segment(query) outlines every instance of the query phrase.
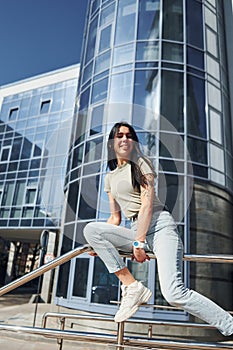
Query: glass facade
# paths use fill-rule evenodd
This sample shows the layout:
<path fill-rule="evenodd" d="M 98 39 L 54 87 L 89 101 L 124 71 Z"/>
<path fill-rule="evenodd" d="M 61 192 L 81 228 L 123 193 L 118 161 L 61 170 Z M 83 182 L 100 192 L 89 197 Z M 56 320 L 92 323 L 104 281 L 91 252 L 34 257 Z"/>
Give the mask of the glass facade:
<path fill-rule="evenodd" d="M 72 120 L 74 109 L 78 76 L 54 83 L 49 83 L 50 77 L 48 76 L 47 85 L 40 86 L 40 79 L 38 79 L 38 87 L 32 80 L 31 85 L 35 86 L 16 93 L 10 93 L 10 86 L 2 100 L 0 116 L 0 196 L 1 203 L 0 214 L 0 236 L 3 229 L 16 229 L 43 230 L 44 228 L 59 229 L 61 224 L 62 210 L 64 198 L 63 189 L 67 158 L 67 154 L 69 147 Z M 23 90 L 16 83 L 12 90 Z M 33 237 L 23 237 L 26 239 L 33 240 Z"/>
<path fill-rule="evenodd" d="M 109 214 L 107 196 L 103 190 L 103 183 L 106 170 L 106 140 L 110 129 L 115 122 L 123 120 L 133 124 L 136 129 L 144 151 L 151 159 L 158 174 L 156 189 L 161 200 L 167 204 L 174 216 L 183 239 L 186 253 L 188 252 L 190 239 L 189 206 L 194 182 L 201 180 L 221 187 L 233 193 L 231 129 L 224 33 L 222 1 L 176 0 L 95 0 L 89 2 L 79 82 L 79 109 L 75 112 L 76 130 L 73 136 L 65 187 L 67 198 L 67 203 L 62 251 L 65 252 L 83 243 L 82 229 L 88 221 L 105 220 Z M 61 305 L 93 311 L 103 311 L 103 304 L 106 313 L 115 313 L 116 308 L 109 300 L 116 300 L 119 296 L 118 282 L 114 276 L 109 276 L 100 259 L 86 256 L 73 261 L 67 266 L 61 267 L 56 296 L 56 302 Z M 135 276 L 141 279 L 153 290 L 155 304 L 164 304 L 157 278 L 155 261 L 142 265 L 129 263 L 128 263 Z M 139 310 L 141 317 L 172 317 L 176 319 L 187 317 L 182 312 L 160 311 L 147 308 Z M 188 268 L 185 264 L 184 271 L 185 282 L 189 285 Z M 77 277 L 83 282 L 81 290 L 76 287 Z M 123 218 L 122 225 L 128 225 L 128 221 Z M 79 274 L 85 270 L 85 278 Z"/>

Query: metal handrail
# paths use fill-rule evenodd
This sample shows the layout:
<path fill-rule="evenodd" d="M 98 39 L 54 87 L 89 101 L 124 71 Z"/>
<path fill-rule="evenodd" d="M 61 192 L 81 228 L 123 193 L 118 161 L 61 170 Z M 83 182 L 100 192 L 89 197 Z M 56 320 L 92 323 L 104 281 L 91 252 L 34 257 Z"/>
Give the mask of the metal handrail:
<path fill-rule="evenodd" d="M 227 255 L 217 254 L 213 255 L 209 254 L 205 255 L 191 254 L 184 254 L 184 256 L 183 260 L 192 262 L 209 263 L 233 263 L 233 255 Z"/>
<path fill-rule="evenodd" d="M 214 255 L 210 254 L 205 255 L 203 254 L 184 254 L 183 259 L 185 261 L 201 263 L 228 263 L 232 264 L 233 262 L 233 255 L 229 255 L 217 254 Z M 121 256 L 126 258 L 130 258 L 132 256 L 130 255 L 132 254 L 128 253 L 121 252 Z M 154 254 L 149 252 L 148 254 L 150 258 L 155 259 L 156 259 L 156 256 Z"/>
<path fill-rule="evenodd" d="M 171 340 L 159 340 L 150 338 L 140 337 L 140 339 L 133 337 L 124 337 L 124 322 L 118 324 L 117 338 L 111 335 L 103 334 L 102 335 L 94 333 L 94 334 L 89 333 L 68 331 L 64 330 L 44 329 L 35 327 L 15 326 L 0 324 L 0 330 L 29 333 L 36 335 L 36 334 L 59 339 L 73 339 L 94 342 L 114 342 L 118 347 L 118 349 L 123 349 L 125 344 L 134 344 L 139 345 L 143 344 L 147 346 L 154 346 L 152 345 L 167 347 L 171 349 L 177 348 L 190 349 L 216 349 L 232 349 L 231 345 L 216 343 L 181 342 Z M 13 290 L 52 269 L 82 254 L 92 250 L 89 245 L 84 245 L 73 250 L 49 262 L 33 271 L 1 288 L 0 289 L 0 297 L 8 292 Z M 233 255 L 203 255 L 185 254 L 183 260 L 195 262 L 227 263 L 233 263 Z M 136 323 L 141 322 L 155 324 L 156 321 L 148 320 L 142 320 L 138 321 L 136 320 L 129 320 Z M 122 257 L 130 257 L 131 253 L 122 253 Z M 200 326 L 211 328 L 209 325 L 201 325 L 200 323 L 199 328 Z M 198 326 L 195 324 L 185 324 L 188 326 Z M 151 258 L 156 258 L 153 254 L 149 254 Z M 181 325 L 177 321 L 177 324 L 173 323 L 173 325 Z M 162 320 L 160 324 L 165 323 Z"/>
<path fill-rule="evenodd" d="M 15 332 L 22 332 L 36 336 L 37 335 L 41 335 L 45 337 L 61 339 L 74 340 L 84 341 L 93 343 L 109 343 L 113 344 L 119 349 L 123 349 L 129 345 L 143 345 L 145 348 L 149 346 L 161 346 L 167 349 L 184 349 L 207 350 L 213 350 L 223 349 L 232 350 L 232 344 L 213 343 L 188 341 L 184 341 L 157 339 L 150 339 L 146 337 L 125 337 L 123 344 L 116 343 L 117 338 L 116 335 L 108 334 L 102 334 L 86 332 L 78 332 L 63 330 L 48 329 L 44 329 L 36 327 L 20 326 L 4 325 L 0 325 L 0 330 L 10 331 Z"/>
<path fill-rule="evenodd" d="M 14 281 L 11 282 L 5 286 L 0 288 L 0 296 L 1 296 L 34 279 L 48 271 L 49 271 L 58 266 L 78 256 L 79 255 L 92 250 L 92 248 L 88 245 L 83 245 L 72 250 L 59 257 L 58 257 L 42 266 L 30 272 Z M 183 261 L 197 262 L 222 263 L 233 263 L 233 255 L 220 255 L 222 254 L 214 255 L 202 255 L 188 254 L 184 254 Z M 121 252 L 122 257 L 131 257 L 130 253 Z M 152 258 L 157 258 L 151 253 L 148 255 Z"/>
<path fill-rule="evenodd" d="M 80 320 L 84 320 L 88 321 L 95 320 L 107 322 L 113 322 L 114 318 L 110 316 L 94 315 L 93 314 L 89 315 L 72 314 L 66 313 L 52 312 L 48 312 L 43 315 L 42 320 L 42 328 L 46 328 L 48 318 L 59 318 L 64 320 L 67 319 Z M 199 328 L 214 329 L 216 328 L 212 326 L 207 324 L 201 323 L 188 322 L 176 321 L 166 321 L 162 320 L 144 319 L 130 318 L 123 322 L 126 323 L 137 324 L 141 324 L 148 325 L 146 324 L 155 325 L 162 325 L 177 326 L 190 327 Z"/>
<path fill-rule="evenodd" d="M 0 296 L 1 296 L 34 279 L 48 271 L 49 271 L 58 266 L 66 262 L 79 255 L 89 251 L 91 250 L 91 247 L 87 245 L 83 245 L 85 246 L 78 247 L 73 250 L 70 251 L 59 257 L 58 257 L 42 266 L 30 272 L 14 281 L 11 282 L 5 286 L 1 287 L 0 290 Z"/>

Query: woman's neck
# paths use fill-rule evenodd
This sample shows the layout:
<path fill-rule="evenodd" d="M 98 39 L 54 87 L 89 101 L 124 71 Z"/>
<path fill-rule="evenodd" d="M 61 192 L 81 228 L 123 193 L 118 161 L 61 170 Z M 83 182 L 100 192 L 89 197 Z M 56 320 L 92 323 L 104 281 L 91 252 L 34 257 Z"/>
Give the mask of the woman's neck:
<path fill-rule="evenodd" d="M 129 160 L 127 159 L 122 159 L 118 158 L 117 161 L 117 166 L 120 167 L 125 164 L 129 162 Z"/>

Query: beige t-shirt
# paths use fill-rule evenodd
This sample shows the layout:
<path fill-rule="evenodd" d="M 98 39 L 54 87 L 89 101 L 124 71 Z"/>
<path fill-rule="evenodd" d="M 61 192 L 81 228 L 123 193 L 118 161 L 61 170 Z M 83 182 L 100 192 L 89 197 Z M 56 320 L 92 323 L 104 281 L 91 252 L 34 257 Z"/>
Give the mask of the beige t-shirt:
<path fill-rule="evenodd" d="M 105 178 L 104 192 L 110 192 L 119 205 L 124 215 L 129 219 L 137 215 L 141 207 L 141 199 L 140 192 L 132 187 L 131 172 L 131 167 L 130 163 L 126 163 L 121 166 L 108 173 Z M 143 175 L 150 174 L 153 172 L 147 162 L 141 158 L 139 160 L 139 165 Z M 153 206 L 154 210 L 158 210 L 162 208 L 162 204 L 159 200 L 155 194 Z"/>

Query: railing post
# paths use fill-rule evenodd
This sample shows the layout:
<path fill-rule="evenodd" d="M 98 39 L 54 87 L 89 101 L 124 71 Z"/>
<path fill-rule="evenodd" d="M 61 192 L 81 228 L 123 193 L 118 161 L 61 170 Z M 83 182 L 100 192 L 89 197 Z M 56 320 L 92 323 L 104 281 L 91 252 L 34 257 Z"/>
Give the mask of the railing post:
<path fill-rule="evenodd" d="M 120 322 L 118 323 L 117 338 L 117 350 L 121 350 L 124 349 L 124 345 L 123 347 L 124 341 L 124 322 Z"/>
<path fill-rule="evenodd" d="M 153 328 L 152 324 L 149 324 L 148 329 L 148 338 L 152 338 L 152 334 L 153 336 L 152 332 Z"/>
<path fill-rule="evenodd" d="M 60 329 L 62 331 L 64 331 L 65 327 L 65 317 L 61 317 L 59 320 L 60 322 L 60 326 L 61 324 Z M 59 350 L 62 350 L 63 344 L 63 338 L 57 338 L 57 343 L 59 346 Z"/>

